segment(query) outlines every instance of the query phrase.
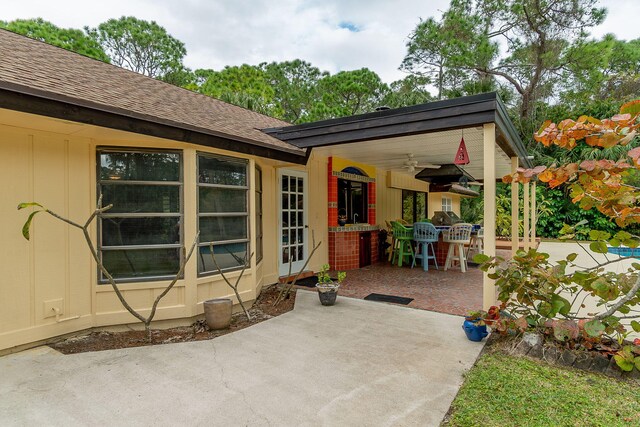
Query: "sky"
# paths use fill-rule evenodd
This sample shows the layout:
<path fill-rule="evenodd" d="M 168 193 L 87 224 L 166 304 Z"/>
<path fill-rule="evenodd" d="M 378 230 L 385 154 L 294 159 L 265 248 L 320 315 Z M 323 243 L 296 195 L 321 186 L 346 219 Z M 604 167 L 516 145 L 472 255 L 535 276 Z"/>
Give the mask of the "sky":
<path fill-rule="evenodd" d="M 2 0 L 0 20 L 41 17 L 61 27 L 82 28 L 86 26 L 94 27 L 111 18 L 118 18 L 125 15 L 156 22 L 167 30 L 171 35 L 185 43 L 188 52 L 184 63 L 191 68 L 210 68 L 218 70 L 227 65 L 254 64 L 265 62 L 303 59 L 324 71 L 335 72 L 366 67 L 377 73 L 387 83 L 403 78 L 406 74 L 398 69 L 406 52 L 407 37 L 419 21 L 432 16 L 439 17 L 449 4 L 448 0 L 165 0 L 113 0 L 103 1 L 69 0 Z M 610 10 L 604 24 L 591 30 L 594 36 L 598 37 L 612 32 L 617 38 L 628 40 L 640 37 L 637 19 L 640 14 L 640 2 L 636 0 L 606 0 L 599 3 Z"/>

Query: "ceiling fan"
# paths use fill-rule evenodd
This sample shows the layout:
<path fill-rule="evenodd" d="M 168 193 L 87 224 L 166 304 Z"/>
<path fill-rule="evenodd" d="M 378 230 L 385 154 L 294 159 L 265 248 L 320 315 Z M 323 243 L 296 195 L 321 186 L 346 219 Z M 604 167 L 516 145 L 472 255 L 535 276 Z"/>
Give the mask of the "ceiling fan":
<path fill-rule="evenodd" d="M 408 152 L 407 159 L 403 164 L 402 168 L 407 169 L 408 172 L 412 173 L 416 171 L 416 168 L 421 169 L 436 169 L 440 168 L 440 165 L 429 163 L 419 164 L 419 162 L 414 158 L 414 154 Z"/>

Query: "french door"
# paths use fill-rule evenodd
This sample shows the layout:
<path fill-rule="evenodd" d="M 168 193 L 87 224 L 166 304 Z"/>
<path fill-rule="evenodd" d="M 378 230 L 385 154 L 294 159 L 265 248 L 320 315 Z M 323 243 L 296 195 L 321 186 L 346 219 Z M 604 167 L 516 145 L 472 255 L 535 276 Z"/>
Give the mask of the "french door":
<path fill-rule="evenodd" d="M 278 177 L 278 195 L 279 217 L 278 223 L 279 237 L 278 254 L 279 276 L 288 275 L 290 263 L 292 274 L 298 272 L 304 265 L 308 256 L 308 232 L 307 211 L 308 201 L 307 194 L 308 180 L 306 171 L 280 170 Z"/>

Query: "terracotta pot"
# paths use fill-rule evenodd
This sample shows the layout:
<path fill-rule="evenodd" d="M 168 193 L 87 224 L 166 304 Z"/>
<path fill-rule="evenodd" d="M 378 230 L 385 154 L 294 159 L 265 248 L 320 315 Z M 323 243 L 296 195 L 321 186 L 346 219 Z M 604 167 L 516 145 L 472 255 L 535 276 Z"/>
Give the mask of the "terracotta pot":
<path fill-rule="evenodd" d="M 203 302 L 205 318 L 208 327 L 213 330 L 228 328 L 231 322 L 232 308 L 233 304 L 231 299 L 223 298 L 215 299 L 207 300 Z"/>

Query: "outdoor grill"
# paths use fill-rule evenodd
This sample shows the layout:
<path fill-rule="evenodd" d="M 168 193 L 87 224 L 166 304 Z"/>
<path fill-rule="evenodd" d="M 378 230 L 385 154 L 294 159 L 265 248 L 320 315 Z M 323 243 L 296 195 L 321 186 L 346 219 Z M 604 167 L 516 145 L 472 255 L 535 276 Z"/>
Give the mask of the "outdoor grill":
<path fill-rule="evenodd" d="M 434 215 L 431 219 L 431 222 L 436 226 L 450 226 L 459 223 L 463 222 L 460 217 L 459 217 L 452 211 L 436 211 Z"/>

